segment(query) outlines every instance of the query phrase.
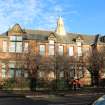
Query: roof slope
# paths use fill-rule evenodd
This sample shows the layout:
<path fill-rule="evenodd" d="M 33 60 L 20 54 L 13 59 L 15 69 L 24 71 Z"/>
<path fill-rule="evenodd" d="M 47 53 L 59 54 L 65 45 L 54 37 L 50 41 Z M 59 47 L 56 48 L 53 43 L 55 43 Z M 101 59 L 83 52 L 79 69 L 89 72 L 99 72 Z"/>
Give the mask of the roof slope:
<path fill-rule="evenodd" d="M 62 36 L 54 34 L 56 35 L 57 42 L 62 43 L 68 43 L 72 44 L 75 42 L 72 40 L 78 36 L 82 36 L 82 37 L 84 44 L 91 44 L 93 41 L 94 43 L 95 35 L 89 35 L 74 33 L 67 33 L 67 35 L 66 36 Z M 24 29 L 25 34 L 25 38 L 27 39 L 34 40 L 41 40 L 45 41 L 48 40 L 48 36 L 52 33 L 54 33 L 54 31 L 48 31 L 42 30 L 38 30 Z M 0 35 L 0 37 L 7 37 L 8 35 L 8 31 Z M 100 40 L 98 40 L 98 44 L 101 44 Z"/>
<path fill-rule="evenodd" d="M 84 43 L 85 44 L 91 44 L 94 40 L 95 36 L 93 35 L 88 35 L 73 33 L 67 33 L 67 35 L 65 36 L 56 35 L 57 41 L 63 43 L 74 43 L 73 40 L 75 38 L 80 35 L 83 37 Z M 54 33 L 53 31 L 49 31 L 39 30 L 25 30 L 26 34 L 27 34 L 27 38 L 30 39 L 44 40 L 47 40 L 49 35 L 51 35 L 49 34 L 53 32 Z"/>

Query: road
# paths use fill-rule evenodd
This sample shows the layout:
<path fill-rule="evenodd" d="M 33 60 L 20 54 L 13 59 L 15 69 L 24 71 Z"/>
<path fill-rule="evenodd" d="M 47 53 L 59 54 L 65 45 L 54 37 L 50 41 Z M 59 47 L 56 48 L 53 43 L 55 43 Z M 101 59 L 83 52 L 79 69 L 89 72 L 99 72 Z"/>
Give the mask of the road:
<path fill-rule="evenodd" d="M 62 96 L 56 96 L 52 95 L 40 97 L 33 97 L 25 98 L 19 97 L 21 98 L 17 97 L 6 97 L 0 98 L 0 105 L 92 105 L 89 103 L 91 103 L 95 100 L 100 96 L 102 95 L 100 94 L 87 94 L 83 95 L 79 94 L 78 95 L 74 95 Z"/>

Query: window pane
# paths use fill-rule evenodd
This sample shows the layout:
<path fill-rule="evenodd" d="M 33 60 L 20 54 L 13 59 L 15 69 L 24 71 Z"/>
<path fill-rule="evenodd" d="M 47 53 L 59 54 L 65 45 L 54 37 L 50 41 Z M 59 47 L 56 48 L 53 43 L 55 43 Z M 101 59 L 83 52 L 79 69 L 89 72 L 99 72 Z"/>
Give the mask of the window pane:
<path fill-rule="evenodd" d="M 83 71 L 84 70 L 80 69 L 78 75 L 79 78 L 83 77 Z"/>
<path fill-rule="evenodd" d="M 22 52 L 22 42 L 16 42 L 16 52 Z"/>
<path fill-rule="evenodd" d="M 77 46 L 81 46 L 81 42 L 76 42 L 77 44 Z"/>
<path fill-rule="evenodd" d="M 14 63 L 10 63 L 9 66 L 9 75 L 10 73 L 9 77 L 11 78 L 15 77 L 14 76 L 15 64 Z"/>
<path fill-rule="evenodd" d="M 2 69 L 1 73 L 2 71 L 1 75 L 2 73 L 2 78 L 5 78 L 6 76 L 6 66 L 3 62 L 2 65 Z"/>
<path fill-rule="evenodd" d="M 64 77 L 64 71 L 61 71 L 59 77 L 60 75 L 60 78 Z"/>
<path fill-rule="evenodd" d="M 49 45 L 49 55 L 54 55 L 54 45 Z"/>
<path fill-rule="evenodd" d="M 69 56 L 73 56 L 73 47 L 69 47 Z"/>
<path fill-rule="evenodd" d="M 54 40 L 49 40 L 49 44 L 54 44 Z"/>
<path fill-rule="evenodd" d="M 15 42 L 10 42 L 9 45 L 9 52 L 15 52 L 15 47 L 16 49 Z"/>
<path fill-rule="evenodd" d="M 25 42 L 24 45 L 24 52 L 28 52 L 28 42 Z"/>
<path fill-rule="evenodd" d="M 40 55 L 45 55 L 45 45 L 40 45 Z"/>
<path fill-rule="evenodd" d="M 2 78 L 5 78 L 6 76 L 6 70 L 4 69 L 2 69 Z"/>
<path fill-rule="evenodd" d="M 22 36 L 17 36 L 17 41 L 22 41 Z"/>
<path fill-rule="evenodd" d="M 73 70 L 70 70 L 69 75 L 70 73 L 70 78 L 74 78 L 75 74 L 75 70 L 71 69 Z"/>
<path fill-rule="evenodd" d="M 82 56 L 82 48 L 80 47 L 78 47 L 78 56 Z"/>
<path fill-rule="evenodd" d="M 21 70 L 17 69 L 19 70 L 16 70 L 16 77 L 21 77 Z"/>
<path fill-rule="evenodd" d="M 10 36 L 10 40 L 12 41 L 16 41 L 16 36 Z"/>
<path fill-rule="evenodd" d="M 10 69 L 10 76 L 9 74 L 10 78 L 12 78 L 14 77 L 14 69 Z"/>
<path fill-rule="evenodd" d="M 3 41 L 3 52 L 7 52 L 7 41 Z"/>
<path fill-rule="evenodd" d="M 2 68 L 6 68 L 6 67 L 5 63 L 2 63 Z"/>
<path fill-rule="evenodd" d="M 9 68 L 15 68 L 15 64 L 14 63 L 10 63 L 9 66 Z"/>
<path fill-rule="evenodd" d="M 55 77 L 53 70 L 52 72 L 51 70 L 48 74 L 48 80 L 53 80 Z"/>
<path fill-rule="evenodd" d="M 28 72 L 24 71 L 24 77 L 27 78 L 28 76 Z"/>
<path fill-rule="evenodd" d="M 63 55 L 63 46 L 59 46 L 59 55 Z"/>
<path fill-rule="evenodd" d="M 43 71 L 39 71 L 38 74 L 39 78 L 44 78 L 44 72 Z"/>

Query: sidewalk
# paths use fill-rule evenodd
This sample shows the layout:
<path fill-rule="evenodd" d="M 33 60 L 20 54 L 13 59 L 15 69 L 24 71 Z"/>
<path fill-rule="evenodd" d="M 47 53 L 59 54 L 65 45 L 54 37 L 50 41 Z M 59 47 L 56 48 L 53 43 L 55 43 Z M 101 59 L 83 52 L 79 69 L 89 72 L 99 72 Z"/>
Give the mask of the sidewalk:
<path fill-rule="evenodd" d="M 25 97 L 25 95 L 23 94 L 18 94 L 11 91 L 8 91 L 0 90 L 0 98 L 9 97 Z"/>
<path fill-rule="evenodd" d="M 41 97 L 56 96 L 63 96 L 61 97 L 65 96 L 80 95 L 87 95 L 85 94 L 92 95 L 97 95 L 101 94 L 99 95 L 103 94 L 101 95 L 105 94 L 105 89 L 97 88 L 84 88 L 86 89 L 75 90 L 77 91 L 72 90 L 66 91 L 36 91 L 38 92 L 26 91 L 22 90 L 21 92 L 21 90 L 13 91 L 9 91 L 5 90 L 4 92 L 4 90 L 0 90 L 0 97 Z"/>

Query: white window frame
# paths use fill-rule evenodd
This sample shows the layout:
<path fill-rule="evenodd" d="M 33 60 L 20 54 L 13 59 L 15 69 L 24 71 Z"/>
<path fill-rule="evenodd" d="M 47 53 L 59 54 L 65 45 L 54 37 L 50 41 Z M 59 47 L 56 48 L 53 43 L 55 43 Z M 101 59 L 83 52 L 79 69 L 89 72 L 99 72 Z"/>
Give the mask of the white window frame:
<path fill-rule="evenodd" d="M 29 43 L 28 42 L 24 42 L 24 52 L 28 52 Z"/>
<path fill-rule="evenodd" d="M 45 73 L 43 72 L 45 71 L 39 71 L 38 74 L 39 79 L 40 78 L 44 78 Z"/>
<path fill-rule="evenodd" d="M 9 65 L 9 76 L 10 78 L 14 78 L 15 74 L 15 62 L 10 62 Z M 12 76 L 11 74 L 12 72 Z"/>
<path fill-rule="evenodd" d="M 59 45 L 59 50 L 58 48 L 59 55 L 63 55 L 64 53 L 64 46 L 63 45 Z"/>
<path fill-rule="evenodd" d="M 40 55 L 45 55 L 45 45 L 43 44 L 42 43 L 39 47 L 39 51 Z"/>
<path fill-rule="evenodd" d="M 10 41 L 16 41 L 16 36 L 10 36 Z"/>
<path fill-rule="evenodd" d="M 1 74 L 2 78 L 6 78 L 6 64 L 4 63 L 2 63 L 2 67 Z"/>
<path fill-rule="evenodd" d="M 3 40 L 3 42 L 2 46 L 3 44 L 2 49 L 3 52 L 7 52 L 8 46 L 7 45 L 7 41 L 5 40 Z"/>
<path fill-rule="evenodd" d="M 77 46 L 81 46 L 82 45 L 81 41 L 77 41 L 76 44 L 77 42 Z"/>
<path fill-rule="evenodd" d="M 82 56 L 82 47 L 78 46 L 80 47 L 77 47 L 77 50 L 78 56 Z"/>
<path fill-rule="evenodd" d="M 16 70 L 15 74 L 16 72 L 15 76 L 18 77 L 16 78 L 21 77 L 22 71 L 21 69 L 16 69 Z"/>
<path fill-rule="evenodd" d="M 18 41 L 22 41 L 22 36 L 16 36 L 16 40 Z"/>
<path fill-rule="evenodd" d="M 55 51 L 54 46 L 55 45 L 49 45 L 49 49 L 48 52 L 49 50 L 48 54 L 52 56 L 53 56 Z"/>
<path fill-rule="evenodd" d="M 49 40 L 49 44 L 54 44 L 54 40 Z"/>
<path fill-rule="evenodd" d="M 70 47 L 69 48 L 69 56 L 73 56 L 74 54 L 74 47 L 72 46 Z"/>
<path fill-rule="evenodd" d="M 9 48 L 9 52 L 16 52 L 21 53 L 23 49 L 23 47 L 22 36 L 10 36 Z M 18 44 L 21 43 L 21 46 Z"/>
<path fill-rule="evenodd" d="M 62 78 L 64 77 L 64 71 L 60 71 L 60 73 L 59 77 Z"/>
<path fill-rule="evenodd" d="M 9 42 L 9 52 L 17 52 L 15 51 L 16 49 L 15 46 L 16 48 L 16 43 L 14 42 Z"/>
<path fill-rule="evenodd" d="M 16 52 L 22 52 L 22 45 L 23 47 L 22 43 L 23 42 L 16 42 Z"/>

